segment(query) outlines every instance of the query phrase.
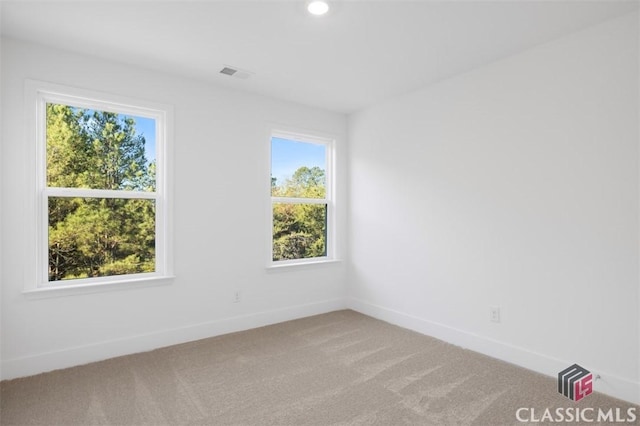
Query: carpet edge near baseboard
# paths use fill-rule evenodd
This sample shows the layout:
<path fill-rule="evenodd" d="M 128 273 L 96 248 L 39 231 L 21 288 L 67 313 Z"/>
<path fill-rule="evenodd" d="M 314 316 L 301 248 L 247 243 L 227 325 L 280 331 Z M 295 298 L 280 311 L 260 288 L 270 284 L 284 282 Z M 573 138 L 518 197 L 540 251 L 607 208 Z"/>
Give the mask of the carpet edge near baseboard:
<path fill-rule="evenodd" d="M 270 325 L 329 312 L 346 309 L 345 299 L 330 299 L 324 301 L 298 305 L 290 307 L 219 319 L 211 321 L 136 335 L 48 352 L 2 360 L 0 370 L 1 380 L 8 380 L 30 376 L 55 370 L 73 367 L 116 357 L 139 353 L 174 345 Z"/>
<path fill-rule="evenodd" d="M 557 377 L 557 373 L 575 362 L 558 359 L 476 334 L 404 313 L 355 298 L 349 298 L 346 304 L 347 308 L 394 325 L 414 331 L 491 357 L 551 377 Z M 599 392 L 611 397 L 635 404 L 640 405 L 640 382 L 635 382 L 600 370 L 591 372 L 601 377 L 594 382 L 594 391 Z"/>

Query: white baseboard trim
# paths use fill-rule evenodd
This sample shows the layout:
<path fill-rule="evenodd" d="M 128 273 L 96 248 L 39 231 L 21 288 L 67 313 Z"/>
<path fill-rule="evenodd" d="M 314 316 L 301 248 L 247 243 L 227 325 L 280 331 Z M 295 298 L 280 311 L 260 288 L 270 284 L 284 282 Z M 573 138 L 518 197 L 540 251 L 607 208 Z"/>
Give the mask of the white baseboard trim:
<path fill-rule="evenodd" d="M 558 359 L 469 332 L 442 324 L 427 320 L 366 302 L 358 299 L 351 298 L 347 300 L 347 308 L 386 322 L 427 335 L 464 348 L 552 377 L 556 378 L 558 373 L 574 362 Z M 600 375 L 601 379 L 594 381 L 594 390 L 631 403 L 640 404 L 640 383 L 616 376 L 603 371 L 590 370 L 595 376 Z"/>
<path fill-rule="evenodd" d="M 203 323 L 140 335 L 129 336 L 125 338 L 69 348 L 62 350 L 6 360 L 2 360 L 1 376 L 2 380 L 24 377 L 54 370 L 76 366 L 120 356 L 148 351 L 164 347 L 283 322 L 296 319 L 330 312 L 347 308 L 344 299 L 335 299 L 325 301 L 263 312 L 221 319 Z"/>

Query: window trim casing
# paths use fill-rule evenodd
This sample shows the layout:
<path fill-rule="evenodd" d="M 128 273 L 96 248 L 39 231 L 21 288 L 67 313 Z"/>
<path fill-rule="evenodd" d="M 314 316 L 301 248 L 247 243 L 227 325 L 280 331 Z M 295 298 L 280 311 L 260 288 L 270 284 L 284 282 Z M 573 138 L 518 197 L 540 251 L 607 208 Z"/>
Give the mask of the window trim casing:
<path fill-rule="evenodd" d="M 272 126 L 269 131 L 268 148 L 268 193 L 269 197 L 268 208 L 268 214 L 267 251 L 268 255 L 267 264 L 267 269 L 277 269 L 297 266 L 333 263 L 337 261 L 336 252 L 336 238 L 337 234 L 336 227 L 335 179 L 336 165 L 336 137 L 320 132 L 294 129 L 283 126 Z M 271 196 L 272 139 L 275 137 L 299 142 L 325 145 L 325 198 L 311 198 L 275 197 Z M 273 261 L 273 204 L 279 202 L 298 204 L 327 204 L 326 255 L 318 257 Z"/>
<path fill-rule="evenodd" d="M 25 257 L 25 275 L 23 293 L 29 296 L 45 297 L 151 285 L 170 282 L 173 277 L 173 264 L 172 241 L 173 235 L 171 199 L 172 191 L 172 166 L 170 146 L 173 135 L 173 107 L 165 104 L 34 80 L 25 80 L 25 119 L 28 151 L 26 173 L 30 190 L 26 201 L 25 211 L 27 216 L 25 234 L 27 242 Z M 59 103 L 77 107 L 88 108 L 121 114 L 140 116 L 154 119 L 156 126 L 156 192 L 150 192 L 48 187 L 46 181 L 46 103 Z M 55 282 L 48 281 L 48 199 L 53 196 L 69 196 L 132 199 L 137 198 L 154 200 L 156 204 L 156 255 L 154 272 L 78 279 Z M 35 259 L 35 268 L 31 259 Z"/>

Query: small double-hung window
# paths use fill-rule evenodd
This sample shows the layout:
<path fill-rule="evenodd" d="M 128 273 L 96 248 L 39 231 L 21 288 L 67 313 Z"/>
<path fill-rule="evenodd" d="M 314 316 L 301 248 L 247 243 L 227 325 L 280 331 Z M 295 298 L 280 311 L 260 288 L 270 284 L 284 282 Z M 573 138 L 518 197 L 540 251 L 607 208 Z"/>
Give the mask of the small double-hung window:
<path fill-rule="evenodd" d="M 285 265 L 291 263 L 308 263 L 333 259 L 334 235 L 334 210 L 332 178 L 333 164 L 333 140 L 319 137 L 282 132 L 273 132 L 271 140 L 271 261 L 272 265 Z"/>
<path fill-rule="evenodd" d="M 167 133 L 168 109 L 140 101 L 121 103 L 106 95 L 97 95 L 80 90 L 34 83 L 36 152 L 36 256 L 37 261 L 36 286 L 28 285 L 27 289 L 49 288 L 82 284 L 87 285 L 168 277 L 171 268 L 167 245 L 169 224 L 168 211 Z"/>

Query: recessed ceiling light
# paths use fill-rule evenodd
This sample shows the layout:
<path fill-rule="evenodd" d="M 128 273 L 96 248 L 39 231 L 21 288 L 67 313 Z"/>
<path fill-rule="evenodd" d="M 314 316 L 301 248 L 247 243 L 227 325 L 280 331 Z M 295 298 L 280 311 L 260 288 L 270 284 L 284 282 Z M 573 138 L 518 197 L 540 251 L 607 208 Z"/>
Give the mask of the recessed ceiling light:
<path fill-rule="evenodd" d="M 309 3 L 307 7 L 308 10 L 311 14 L 319 16 L 327 13 L 329 9 L 329 4 L 325 1 L 318 0 L 314 0 Z"/>

